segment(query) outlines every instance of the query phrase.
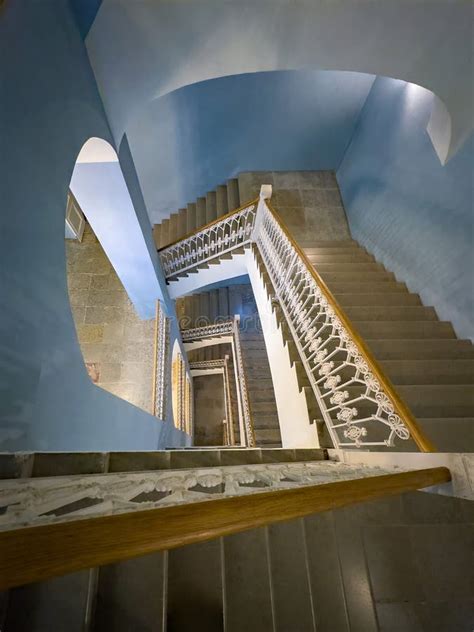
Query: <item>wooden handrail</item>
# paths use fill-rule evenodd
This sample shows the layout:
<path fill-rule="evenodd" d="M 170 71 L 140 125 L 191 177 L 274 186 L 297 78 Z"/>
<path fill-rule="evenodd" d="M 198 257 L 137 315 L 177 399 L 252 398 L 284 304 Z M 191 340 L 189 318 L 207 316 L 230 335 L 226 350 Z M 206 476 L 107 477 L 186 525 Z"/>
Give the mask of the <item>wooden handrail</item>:
<path fill-rule="evenodd" d="M 281 217 L 267 199 L 266 204 L 295 250 L 306 266 L 328 301 L 342 324 L 349 332 L 371 370 L 382 386 L 385 392 L 392 401 L 400 417 L 408 428 L 412 437 L 421 452 L 437 452 L 436 448 L 422 430 L 408 407 L 399 396 L 395 388 L 380 366 L 367 345 L 348 318 L 331 291 L 313 266 L 304 252 L 299 246 L 289 231 Z"/>
<path fill-rule="evenodd" d="M 445 466 L 406 472 L 401 472 L 353 480 L 267 492 L 207 501 L 53 524 L 21 528 L 0 533 L 0 590 L 47 579 L 76 571 L 228 535 L 282 521 L 286 521 L 352 504 L 401 493 L 451 481 L 450 472 Z"/>
<path fill-rule="evenodd" d="M 227 219 L 245 209 L 253 204 L 258 204 L 259 199 L 258 197 L 225 214 L 208 223 L 201 226 L 186 234 L 163 247 L 158 249 L 159 253 L 199 233 L 208 229 L 214 225 L 219 223 Z"/>

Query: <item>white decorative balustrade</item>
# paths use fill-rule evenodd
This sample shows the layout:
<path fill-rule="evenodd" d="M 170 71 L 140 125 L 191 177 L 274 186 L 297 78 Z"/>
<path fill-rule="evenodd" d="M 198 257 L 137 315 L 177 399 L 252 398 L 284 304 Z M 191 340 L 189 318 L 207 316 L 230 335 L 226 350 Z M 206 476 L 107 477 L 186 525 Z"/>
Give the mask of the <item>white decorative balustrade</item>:
<path fill-rule="evenodd" d="M 220 219 L 213 222 L 208 226 L 186 238 L 161 250 L 159 254 L 166 278 L 170 279 L 212 259 L 226 254 L 251 242 L 251 237 L 257 210 L 257 203 L 253 202 L 241 209 Z"/>
<path fill-rule="evenodd" d="M 237 316 L 232 319 L 213 324 L 195 328 L 182 330 L 183 343 L 188 346 L 197 343 L 210 339 L 214 339 L 218 343 L 221 336 L 224 339 L 230 339 L 232 349 L 238 402 L 241 439 L 241 444 L 250 447 L 255 447 L 255 436 L 251 408 L 249 398 L 243 358 L 240 339 L 240 331 L 239 326 L 240 318 Z M 196 363 L 193 363 L 193 368 L 197 369 Z M 229 412 L 227 419 L 229 421 Z"/>
<path fill-rule="evenodd" d="M 267 204 L 263 203 L 260 208 L 262 214 L 256 239 L 256 243 L 298 350 L 332 440 L 337 448 L 380 446 L 394 446 L 395 439 L 410 440 L 410 431 L 396 412 L 395 405 L 371 370 L 357 342 L 341 321 L 327 295 L 296 248 Z"/>
<path fill-rule="evenodd" d="M 316 462 L 287 463 L 137 472 L 130 472 L 118 474 L 83 475 L 45 478 L 15 479 L 0 482 L 0 531 L 35 525 L 48 524 L 189 503 L 311 485 L 319 485 L 380 475 L 389 471 L 378 467 L 350 466 L 337 462 L 320 461 Z"/>
<path fill-rule="evenodd" d="M 376 447 L 393 448 L 396 441 L 402 442 L 413 439 L 421 451 L 432 451 L 431 445 L 418 427 L 410 412 L 397 395 L 358 335 L 354 331 L 344 313 L 327 287 L 301 251 L 267 201 L 271 196 L 271 187 L 264 184 L 258 205 L 252 203 L 235 213 L 240 229 L 234 233 L 234 244 L 240 239 L 239 245 L 254 243 L 258 249 L 304 366 L 323 418 L 336 448 L 362 447 L 369 448 Z M 218 220 L 189 238 L 162 251 L 161 256 L 167 278 L 195 267 L 202 261 L 204 250 L 196 251 L 199 238 L 207 240 L 206 256 L 210 257 L 210 242 L 214 243 L 212 256 L 219 254 L 215 244 L 218 235 L 223 235 L 232 217 L 230 213 L 222 221 L 222 228 Z M 209 336 L 223 324 L 209 325 Z M 183 331 L 183 337 L 191 335 L 192 330 Z M 233 249 L 228 241 L 225 252 Z M 248 402 L 243 401 L 242 405 L 246 407 Z"/>
<path fill-rule="evenodd" d="M 234 323 L 233 318 L 216 323 L 204 326 L 181 330 L 183 342 L 194 342 L 203 340 L 207 338 L 213 338 L 228 335 L 233 335 L 234 329 Z"/>

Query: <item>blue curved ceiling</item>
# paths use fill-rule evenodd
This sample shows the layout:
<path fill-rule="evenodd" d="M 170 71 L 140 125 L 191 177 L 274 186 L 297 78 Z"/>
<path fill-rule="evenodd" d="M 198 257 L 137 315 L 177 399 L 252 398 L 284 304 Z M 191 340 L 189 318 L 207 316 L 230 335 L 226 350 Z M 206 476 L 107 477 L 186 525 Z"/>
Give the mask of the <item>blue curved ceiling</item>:
<path fill-rule="evenodd" d="M 360 113 L 374 80 L 373 75 L 334 71 L 278 71 L 231 76 L 190 85 L 154 100 L 126 132 L 151 220 L 154 224 L 241 171 L 262 170 L 337 170 L 353 134 Z"/>

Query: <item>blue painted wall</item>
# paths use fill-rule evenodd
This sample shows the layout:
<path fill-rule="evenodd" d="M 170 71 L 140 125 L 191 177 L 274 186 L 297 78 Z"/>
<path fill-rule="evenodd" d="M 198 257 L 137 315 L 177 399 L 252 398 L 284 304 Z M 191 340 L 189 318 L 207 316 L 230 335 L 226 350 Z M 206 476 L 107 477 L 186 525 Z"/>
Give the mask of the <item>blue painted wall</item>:
<path fill-rule="evenodd" d="M 102 3 L 102 0 L 70 0 L 71 9 L 75 17 L 78 29 L 83 39 L 85 39 L 93 23 L 99 9 Z"/>
<path fill-rule="evenodd" d="M 134 122 L 126 132 L 147 206 L 154 224 L 241 171 L 264 170 L 327 170 L 337 168 L 351 139 L 358 116 L 373 82 L 373 76 L 348 72 L 301 71 L 297 72 L 270 72 L 231 76 L 190 85 L 151 102 L 142 117 Z"/>
<path fill-rule="evenodd" d="M 67 191 L 76 158 L 84 142 L 93 135 L 112 142 L 108 126 L 81 37 L 67 3 L 59 0 L 27 3 L 6 3 L 0 21 L 0 43 L 8 55 L 0 56 L 1 89 L 0 144 L 0 298 L 0 449 L 65 450 L 154 449 L 159 445 L 175 445 L 183 440 L 171 424 L 161 422 L 129 404 L 94 386 L 88 378 L 77 340 L 67 292 L 64 234 L 64 217 Z"/>
<path fill-rule="evenodd" d="M 458 153 L 444 166 L 440 164 L 426 131 L 433 100 L 433 94 L 412 84 L 385 78 L 377 78 L 365 105 L 352 140 L 339 169 L 337 175 L 352 234 L 359 241 L 413 290 L 419 292 L 425 305 L 433 305 L 442 319 L 452 321 L 459 336 L 474 339 L 474 218 L 473 195 L 474 171 L 474 134 L 470 137 Z"/>

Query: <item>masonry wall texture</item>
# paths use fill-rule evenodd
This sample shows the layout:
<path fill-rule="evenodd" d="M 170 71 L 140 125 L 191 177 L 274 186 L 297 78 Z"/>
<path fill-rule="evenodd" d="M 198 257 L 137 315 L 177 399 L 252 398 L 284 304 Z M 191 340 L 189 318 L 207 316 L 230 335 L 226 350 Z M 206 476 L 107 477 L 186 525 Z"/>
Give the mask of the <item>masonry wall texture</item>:
<path fill-rule="evenodd" d="M 140 320 L 124 288 L 93 231 L 87 223 L 82 242 L 66 240 L 68 287 L 78 338 L 90 378 L 98 386 L 146 411 L 151 413 L 152 393 L 154 337 L 155 319 Z"/>
<path fill-rule="evenodd" d="M 334 171 L 297 171 L 265 172 L 247 172 L 239 175 L 239 189 L 241 201 L 244 202 L 258 196 L 262 184 L 269 184 L 273 185 L 272 203 L 296 239 L 304 239 L 309 229 L 313 238 L 321 240 L 341 240 L 350 239 L 349 228 Z"/>

